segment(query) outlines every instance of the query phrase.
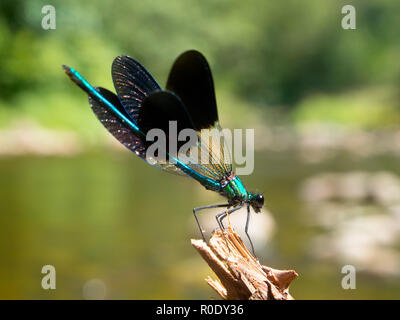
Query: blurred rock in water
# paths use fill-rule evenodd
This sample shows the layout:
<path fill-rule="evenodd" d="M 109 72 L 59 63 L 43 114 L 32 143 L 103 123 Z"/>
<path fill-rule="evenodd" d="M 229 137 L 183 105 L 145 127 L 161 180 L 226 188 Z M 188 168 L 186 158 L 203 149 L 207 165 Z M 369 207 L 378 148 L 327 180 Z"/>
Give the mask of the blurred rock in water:
<path fill-rule="evenodd" d="M 296 150 L 300 154 L 302 161 L 310 163 L 318 163 L 324 161 L 344 152 L 355 157 L 370 157 L 383 154 L 389 154 L 400 155 L 400 130 L 369 130 L 350 128 L 343 126 L 331 124 L 323 124 L 317 125 L 305 125 L 300 128 L 286 127 L 282 126 L 263 128 L 257 128 L 255 132 L 257 150 L 267 150 L 277 152 L 291 150 Z"/>
<path fill-rule="evenodd" d="M 342 202 L 369 203 L 374 203 L 385 206 L 396 203 L 400 203 L 400 178 L 394 173 L 385 171 L 370 173 L 371 172 L 353 171 L 346 173 L 322 173 L 307 179 L 300 185 L 300 196 L 304 201 L 309 202 L 337 201 Z"/>
<path fill-rule="evenodd" d="M 378 213 L 373 215 L 352 217 L 342 221 L 333 227 L 333 231 L 329 233 L 320 235 L 312 240 L 309 247 L 311 255 L 317 259 L 333 259 L 342 264 L 350 264 L 355 266 L 357 270 L 387 276 L 400 276 L 400 252 L 396 250 L 395 245 L 400 239 L 400 225 L 392 215 L 385 215 Z"/>
<path fill-rule="evenodd" d="M 382 205 L 389 205 L 393 204 L 400 203 L 400 181 L 399 177 L 392 173 L 388 172 L 380 172 L 371 176 L 369 185 L 371 193 L 373 196 L 376 202 Z"/>
<path fill-rule="evenodd" d="M 73 133 L 59 130 L 53 130 L 45 129 L 30 120 L 23 120 L 16 122 L 9 128 L 0 131 L 0 155 L 13 155 L 11 156 L 28 154 L 43 155 L 73 155 L 80 152 L 82 148 L 78 136 Z"/>
<path fill-rule="evenodd" d="M 315 259 L 332 260 L 342 264 L 353 264 L 357 270 L 385 276 L 400 276 L 400 252 L 398 246 L 400 239 L 400 178 L 392 172 L 367 172 L 356 171 L 345 173 L 323 173 L 307 179 L 301 185 L 299 195 L 305 204 L 306 220 L 312 225 L 319 227 L 320 233 L 309 242 L 309 252 Z"/>

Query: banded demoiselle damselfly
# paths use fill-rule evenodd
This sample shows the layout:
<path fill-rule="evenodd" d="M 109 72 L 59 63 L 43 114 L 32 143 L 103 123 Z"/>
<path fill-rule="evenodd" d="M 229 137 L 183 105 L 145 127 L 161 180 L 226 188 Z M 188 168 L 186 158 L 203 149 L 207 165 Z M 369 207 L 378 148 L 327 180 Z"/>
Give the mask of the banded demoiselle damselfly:
<path fill-rule="evenodd" d="M 214 146 L 209 147 L 208 143 L 203 143 L 200 132 L 205 129 L 214 129 L 217 135 L 223 136 L 219 122 L 212 75 L 208 62 L 200 52 L 193 50 L 182 53 L 176 60 L 169 74 L 165 91 L 161 87 L 148 71 L 138 62 L 129 56 L 119 56 L 112 63 L 112 78 L 117 95 L 106 89 L 91 86 L 75 69 L 62 65 L 69 78 L 88 94 L 90 106 L 97 117 L 107 130 L 120 142 L 131 151 L 150 164 L 163 170 L 173 173 L 191 177 L 201 183 L 206 189 L 218 192 L 227 199 L 227 203 L 193 208 L 194 217 L 205 241 L 204 233 L 200 225 L 197 214 L 201 210 L 213 208 L 227 208 L 215 216 L 220 228 L 224 230 L 223 219 L 232 213 L 246 206 L 247 212 L 245 230 L 254 254 L 254 248 L 248 232 L 251 206 L 255 212 L 260 212 L 264 202 L 263 194 L 248 192 L 239 177 L 234 173 L 231 162 L 227 160 L 229 152 L 223 147 L 216 152 Z M 205 163 L 198 161 L 183 161 L 168 152 L 168 145 L 165 151 L 173 161 L 158 161 L 150 160 L 146 155 L 150 144 L 146 136 L 153 129 L 160 129 L 167 133 L 171 121 L 175 121 L 179 130 L 187 128 L 195 130 L 198 134 L 198 141 L 195 146 L 201 154 L 206 153 L 214 161 Z"/>

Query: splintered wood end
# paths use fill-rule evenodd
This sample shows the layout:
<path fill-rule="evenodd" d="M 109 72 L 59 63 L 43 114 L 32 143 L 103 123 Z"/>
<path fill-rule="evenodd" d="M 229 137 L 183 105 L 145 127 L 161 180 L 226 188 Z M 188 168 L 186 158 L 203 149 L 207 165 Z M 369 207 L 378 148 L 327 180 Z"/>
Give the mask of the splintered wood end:
<path fill-rule="evenodd" d="M 231 300 L 292 300 L 293 298 L 289 293 L 289 285 L 299 275 L 293 270 L 279 270 L 269 267 L 261 265 L 246 247 L 244 243 L 237 233 L 233 229 L 229 228 L 225 231 L 217 230 L 213 235 L 208 244 L 202 240 L 191 239 L 192 245 L 200 254 L 219 279 L 213 279 L 210 277 L 204 280 L 224 299 Z"/>

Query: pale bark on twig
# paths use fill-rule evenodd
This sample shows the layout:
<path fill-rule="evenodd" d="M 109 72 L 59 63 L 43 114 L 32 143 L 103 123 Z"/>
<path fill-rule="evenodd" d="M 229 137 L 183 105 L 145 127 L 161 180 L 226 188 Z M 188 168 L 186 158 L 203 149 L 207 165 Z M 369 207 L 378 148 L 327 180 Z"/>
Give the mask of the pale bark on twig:
<path fill-rule="evenodd" d="M 261 265 L 245 246 L 238 234 L 230 228 L 225 231 L 217 230 L 213 235 L 208 244 L 201 240 L 196 240 L 192 239 L 192 245 L 200 254 L 214 272 L 219 279 L 206 278 L 206 282 L 224 299 L 231 300 L 292 300 L 293 298 L 289 293 L 289 284 L 299 275 L 293 270 L 279 270 Z"/>

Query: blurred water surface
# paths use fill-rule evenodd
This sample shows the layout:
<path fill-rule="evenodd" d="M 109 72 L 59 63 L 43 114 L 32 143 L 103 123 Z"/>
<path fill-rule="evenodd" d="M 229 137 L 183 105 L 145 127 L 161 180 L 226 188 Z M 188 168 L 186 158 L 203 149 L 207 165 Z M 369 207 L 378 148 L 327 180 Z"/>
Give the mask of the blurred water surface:
<path fill-rule="evenodd" d="M 130 299 L 162 298 L 169 299 L 207 299 L 216 296 L 203 279 L 210 273 L 205 263 L 190 245 L 190 238 L 199 236 L 191 211 L 192 207 L 221 202 L 219 196 L 204 190 L 194 181 L 158 171 L 125 152 L 108 153 L 98 151 L 69 157 L 39 157 L 31 156 L 0 158 L 0 251 L 0 298 L 77 299 L 87 298 L 87 292 L 93 292 L 91 284 L 95 283 L 101 292 L 100 297 Z M 318 164 L 305 163 L 295 151 L 261 152 L 257 154 L 255 174 L 243 178 L 248 189 L 265 192 L 267 206 L 275 222 L 275 230 L 267 242 L 258 246 L 257 252 L 263 263 L 278 268 L 294 268 L 301 276 L 293 283 L 291 291 L 296 298 L 337 298 L 352 299 L 375 298 L 398 298 L 400 293 L 400 275 L 380 273 L 363 266 L 357 274 L 357 290 L 343 290 L 341 286 L 341 268 L 347 261 L 335 251 L 328 257 L 319 255 L 314 243 L 331 232 L 315 223 L 310 207 L 301 196 L 300 188 L 306 179 L 322 171 L 341 172 L 359 171 L 374 172 L 383 166 L 395 174 L 400 175 L 397 156 L 382 156 L 354 161 L 344 154 Z M 54 265 L 57 273 L 57 289 L 45 291 L 41 287 L 41 268 L 47 264 Z M 399 236 L 389 246 L 399 254 Z M 331 230 L 339 227 L 334 223 Z M 368 213 L 361 210 L 361 216 Z"/>

